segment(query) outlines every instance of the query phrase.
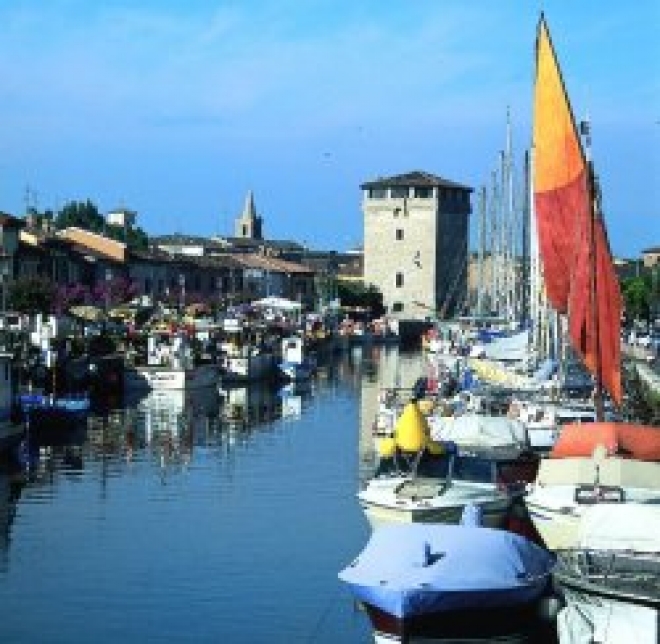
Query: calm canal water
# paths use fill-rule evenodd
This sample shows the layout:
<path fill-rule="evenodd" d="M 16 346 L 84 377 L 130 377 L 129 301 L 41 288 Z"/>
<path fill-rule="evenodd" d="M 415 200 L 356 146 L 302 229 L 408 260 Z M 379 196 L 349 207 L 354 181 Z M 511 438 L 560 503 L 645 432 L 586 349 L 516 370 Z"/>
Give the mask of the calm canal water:
<path fill-rule="evenodd" d="M 374 641 L 369 623 L 336 575 L 357 554 L 367 541 L 370 531 L 356 500 L 356 491 L 373 466 L 370 432 L 379 384 L 409 386 L 421 372 L 419 355 L 399 356 L 396 350 L 376 349 L 374 353 L 352 352 L 323 367 L 309 390 L 280 393 L 261 388 L 233 389 L 220 398 L 215 390 L 182 399 L 174 395 L 137 401 L 89 421 L 88 427 L 40 444 L 33 437 L 30 469 L 27 473 L 11 461 L 0 470 L 0 630 L 3 642 L 25 643 L 185 642 L 350 644 Z"/>

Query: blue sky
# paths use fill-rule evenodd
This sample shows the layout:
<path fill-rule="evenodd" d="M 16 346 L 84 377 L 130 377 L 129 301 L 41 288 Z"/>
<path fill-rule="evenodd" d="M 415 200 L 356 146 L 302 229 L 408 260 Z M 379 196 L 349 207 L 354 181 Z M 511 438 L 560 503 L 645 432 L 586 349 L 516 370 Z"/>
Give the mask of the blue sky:
<path fill-rule="evenodd" d="M 576 116 L 592 118 L 594 154 L 612 246 L 616 255 L 635 256 L 644 248 L 660 245 L 660 5 L 656 0 L 629 2 L 550 0 L 541 3 L 524 0 L 321 0 L 153 1 L 19 0 L 0 3 L 0 210 L 23 215 L 28 185 L 39 208 L 58 209 L 69 200 L 91 199 L 103 212 L 121 205 L 138 211 L 138 223 L 149 233 L 233 234 L 233 222 L 251 188 L 268 238 L 301 240 L 314 248 L 346 249 L 363 241 L 359 183 L 380 176 L 420 169 L 478 188 L 488 182 L 505 142 L 506 110 L 510 107 L 517 164 L 530 140 L 535 30 L 541 8 L 545 11 Z"/>

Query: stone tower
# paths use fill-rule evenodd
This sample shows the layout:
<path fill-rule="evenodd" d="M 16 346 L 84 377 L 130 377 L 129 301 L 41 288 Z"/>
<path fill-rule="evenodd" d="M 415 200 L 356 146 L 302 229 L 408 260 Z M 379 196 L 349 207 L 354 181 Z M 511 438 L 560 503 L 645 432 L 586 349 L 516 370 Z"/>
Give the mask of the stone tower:
<path fill-rule="evenodd" d="M 235 226 L 235 237 L 259 240 L 263 239 L 262 232 L 262 218 L 257 215 L 252 190 L 247 194 L 242 214 L 236 219 Z"/>
<path fill-rule="evenodd" d="M 416 171 L 362 183 L 364 226 L 364 280 L 366 285 L 373 284 L 382 292 L 384 305 L 389 314 L 402 319 L 422 319 L 436 314 L 449 315 L 464 304 L 467 292 L 468 238 L 471 188 L 425 172 Z"/>

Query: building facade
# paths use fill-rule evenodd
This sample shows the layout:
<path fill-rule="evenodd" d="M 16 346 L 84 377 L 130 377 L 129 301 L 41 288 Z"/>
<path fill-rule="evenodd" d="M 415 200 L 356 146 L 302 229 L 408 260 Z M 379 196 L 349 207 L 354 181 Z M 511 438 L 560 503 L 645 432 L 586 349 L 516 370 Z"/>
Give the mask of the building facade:
<path fill-rule="evenodd" d="M 362 208 L 364 217 L 364 280 L 366 285 L 374 285 L 381 291 L 387 314 L 406 319 L 419 319 L 438 314 L 449 315 L 466 300 L 467 291 L 468 238 L 471 188 L 425 172 L 417 171 L 366 182 L 361 187 L 363 194 Z"/>

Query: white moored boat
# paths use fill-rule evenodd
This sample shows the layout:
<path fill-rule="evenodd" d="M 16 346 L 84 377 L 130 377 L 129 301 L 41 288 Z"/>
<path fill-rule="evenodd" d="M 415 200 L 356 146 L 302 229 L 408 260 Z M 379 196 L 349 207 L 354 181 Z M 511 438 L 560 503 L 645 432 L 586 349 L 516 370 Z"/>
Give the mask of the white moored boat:
<path fill-rule="evenodd" d="M 533 479 L 538 463 L 538 458 L 517 449 L 458 446 L 453 442 L 436 442 L 431 439 L 427 422 L 414 400 L 404 410 L 397 422 L 394 437 L 380 441 L 381 457 L 377 473 L 358 494 L 358 499 L 372 527 L 393 522 L 434 523 L 458 523 L 466 505 L 472 504 L 479 508 L 485 526 L 500 527 L 506 524 L 523 493 L 525 483 Z"/>
<path fill-rule="evenodd" d="M 566 426 L 547 459 L 542 459 L 537 477 L 525 500 L 532 520 L 538 532 L 548 547 L 552 550 L 573 547 L 576 543 L 581 518 L 587 508 L 598 503 L 618 504 L 627 503 L 660 504 L 660 433 L 655 427 L 628 425 L 617 423 L 591 423 L 587 425 L 577 424 Z"/>
<path fill-rule="evenodd" d="M 213 387 L 217 384 L 219 376 L 218 364 L 210 362 L 199 362 L 195 360 L 185 334 L 179 333 L 173 336 L 163 335 L 153 335 L 148 338 L 147 364 L 143 365 L 135 364 L 126 364 L 124 371 L 124 387 L 126 391 L 163 389 L 172 390 Z"/>
<path fill-rule="evenodd" d="M 560 642 L 586 641 L 607 644 L 630 642 L 637 644 L 658 644 L 660 632 L 660 505 L 625 503 L 616 505 L 598 504 L 587 508 L 581 519 L 577 542 L 574 547 L 557 551 L 557 565 L 554 576 L 566 605 L 558 614 L 558 630 Z M 578 631 L 582 634 L 583 639 L 575 639 Z"/>

